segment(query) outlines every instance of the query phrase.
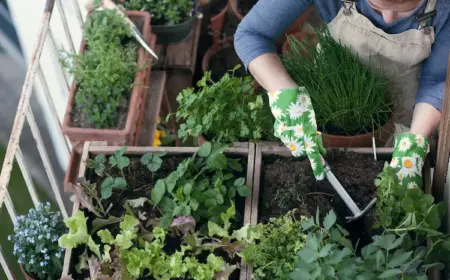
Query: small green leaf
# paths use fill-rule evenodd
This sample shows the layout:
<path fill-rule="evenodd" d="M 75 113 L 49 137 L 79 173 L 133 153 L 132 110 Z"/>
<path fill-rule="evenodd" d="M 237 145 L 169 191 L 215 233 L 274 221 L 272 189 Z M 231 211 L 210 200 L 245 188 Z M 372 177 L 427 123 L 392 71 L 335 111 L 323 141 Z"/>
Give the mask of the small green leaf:
<path fill-rule="evenodd" d="M 160 168 L 162 164 L 162 160 L 158 154 L 146 154 L 142 156 L 140 160 L 141 164 L 145 165 L 150 171 L 155 172 L 160 169 Z"/>
<path fill-rule="evenodd" d="M 323 223 L 324 227 L 328 230 L 332 229 L 331 228 L 335 223 L 337 219 L 337 218 L 334 212 L 332 211 L 330 211 L 326 216 L 324 219 Z"/>
<path fill-rule="evenodd" d="M 174 209 L 172 215 L 172 216 L 176 216 L 178 215 L 183 211 L 184 207 L 185 206 L 179 205 L 177 205 Z"/>
<path fill-rule="evenodd" d="M 238 187 L 241 186 L 245 185 L 245 178 L 241 177 L 237 179 L 236 179 L 234 183 L 234 186 Z"/>
<path fill-rule="evenodd" d="M 205 158 L 209 156 L 211 153 L 212 146 L 210 142 L 205 142 L 201 147 L 198 152 L 198 156 Z"/>
<path fill-rule="evenodd" d="M 378 269 L 383 266 L 384 266 L 386 259 L 385 260 L 385 255 L 382 250 L 378 250 L 376 253 L 375 257 L 376 259 L 376 264 Z"/>
<path fill-rule="evenodd" d="M 108 199 L 112 194 L 112 190 L 114 183 L 114 178 L 110 177 L 107 177 L 103 182 L 101 186 L 101 195 L 103 199 Z"/>
<path fill-rule="evenodd" d="M 127 183 L 126 181 L 123 177 L 119 177 L 114 179 L 114 185 L 113 185 L 115 188 L 124 189 L 127 187 Z"/>
<path fill-rule="evenodd" d="M 301 224 L 302 230 L 307 230 L 311 228 L 311 227 L 315 225 L 314 222 L 314 220 L 311 216 L 309 219 Z"/>
<path fill-rule="evenodd" d="M 200 204 L 196 201 L 198 200 L 192 199 L 190 201 L 190 206 L 193 211 L 196 211 L 198 209 L 199 205 Z"/>
<path fill-rule="evenodd" d="M 237 190 L 239 194 L 241 197 L 245 197 L 249 196 L 251 192 L 251 188 L 246 185 L 242 185 L 238 187 L 237 186 Z"/>
<path fill-rule="evenodd" d="M 239 162 L 239 160 L 230 159 L 229 158 L 227 163 L 230 168 L 238 172 L 242 172 L 243 171 L 243 167 L 242 166 Z"/>
<path fill-rule="evenodd" d="M 406 197 L 408 198 L 405 198 L 402 202 L 402 206 L 405 211 L 409 213 L 414 211 L 414 202 L 412 198 Z"/>
<path fill-rule="evenodd" d="M 160 225 L 161 228 L 166 229 L 169 227 L 172 221 L 172 215 L 171 213 L 167 213 L 165 214 L 161 217 L 159 221 Z"/>
<path fill-rule="evenodd" d="M 329 254 L 331 250 L 333 245 L 331 244 L 326 244 L 324 247 L 323 246 L 319 252 L 319 255 L 318 256 L 322 258 L 323 258 L 329 255 Z"/>
<path fill-rule="evenodd" d="M 160 180 L 157 181 L 151 193 L 152 201 L 155 205 L 158 205 L 165 193 L 165 186 L 164 181 L 160 179 Z"/>
<path fill-rule="evenodd" d="M 215 236 L 223 237 L 227 237 L 228 236 L 228 232 L 224 229 L 217 225 L 217 224 L 210 221 L 208 221 L 208 235 L 212 237 Z"/>
<path fill-rule="evenodd" d="M 188 183 L 184 185 L 183 189 L 183 193 L 187 196 L 189 196 L 191 194 L 192 188 L 192 184 Z"/>
<path fill-rule="evenodd" d="M 402 274 L 402 270 L 398 269 L 391 269 L 384 271 L 379 277 L 379 279 L 383 279 L 390 278 L 394 276 Z"/>
<path fill-rule="evenodd" d="M 97 235 L 98 235 L 103 243 L 112 244 L 114 243 L 114 238 L 110 232 L 111 231 L 104 229 L 106 230 L 102 230 L 98 231 Z"/>
<path fill-rule="evenodd" d="M 305 248 L 304 248 L 299 251 L 299 255 L 303 261 L 304 261 L 307 263 L 311 263 L 316 260 L 317 260 L 317 254 L 315 251 L 308 247 L 307 247 Z"/>
<path fill-rule="evenodd" d="M 294 272 L 289 273 L 289 278 L 292 280 L 308 279 L 312 279 L 311 275 L 308 271 L 296 269 L 296 270 L 292 271 Z"/>
<path fill-rule="evenodd" d="M 121 157 L 117 159 L 117 167 L 120 169 L 122 169 L 126 167 L 130 164 L 130 161 L 128 157 Z"/>
<path fill-rule="evenodd" d="M 210 208 L 218 205 L 217 204 L 217 203 L 215 198 L 209 198 L 204 201 L 206 202 L 204 202 L 206 207 Z"/>
<path fill-rule="evenodd" d="M 391 260 L 388 262 L 387 266 L 390 268 L 394 268 L 398 266 L 400 266 L 407 263 L 407 262 L 410 258 L 413 252 L 411 251 L 409 252 L 405 252 L 405 253 L 393 256 Z"/>

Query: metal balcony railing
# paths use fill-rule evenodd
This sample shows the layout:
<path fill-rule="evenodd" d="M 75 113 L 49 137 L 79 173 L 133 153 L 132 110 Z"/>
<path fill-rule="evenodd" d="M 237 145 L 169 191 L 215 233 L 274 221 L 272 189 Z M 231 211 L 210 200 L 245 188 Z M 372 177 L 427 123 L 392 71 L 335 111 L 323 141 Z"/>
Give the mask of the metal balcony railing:
<path fill-rule="evenodd" d="M 12 200 L 8 191 L 8 184 L 10 180 L 13 164 L 17 162 L 26 183 L 27 189 L 35 207 L 40 201 L 30 173 L 23 156 L 20 144 L 20 139 L 26 120 L 30 128 L 38 149 L 46 174 L 48 178 L 58 207 L 64 217 L 68 215 L 61 193 L 61 182 L 58 182 L 42 137 L 36 122 L 35 117 L 30 105 L 30 97 L 33 93 L 33 89 L 38 82 L 49 107 L 53 120 L 58 128 L 59 139 L 69 154 L 71 147 L 69 140 L 63 134 L 61 128 L 61 122 L 58 116 L 54 101 L 54 96 L 51 94 L 48 80 L 54 77 L 53 73 L 46 73 L 41 64 L 41 59 L 44 48 L 49 49 L 53 57 L 59 57 L 59 53 L 62 49 L 58 47 L 50 23 L 57 24 L 62 27 L 65 39 L 67 42 L 68 47 L 67 51 L 75 52 L 75 41 L 70 31 L 69 24 L 67 17 L 66 5 L 70 2 L 71 7 L 75 7 L 75 12 L 78 24 L 75 28 L 81 29 L 83 23 L 82 10 L 77 0 L 46 0 L 45 7 L 43 12 L 37 37 L 28 67 L 21 94 L 15 118 L 1 172 L 0 179 L 0 208 L 5 206 L 13 223 L 16 223 L 16 211 Z M 6 260 L 4 253 L 0 246 L 0 263 L 8 280 L 15 279 L 9 265 Z M 63 96 L 67 96 L 69 91 L 70 79 L 61 66 L 59 66 L 62 73 L 64 88 L 67 92 Z M 60 16 L 57 18 L 51 16 L 56 8 Z"/>

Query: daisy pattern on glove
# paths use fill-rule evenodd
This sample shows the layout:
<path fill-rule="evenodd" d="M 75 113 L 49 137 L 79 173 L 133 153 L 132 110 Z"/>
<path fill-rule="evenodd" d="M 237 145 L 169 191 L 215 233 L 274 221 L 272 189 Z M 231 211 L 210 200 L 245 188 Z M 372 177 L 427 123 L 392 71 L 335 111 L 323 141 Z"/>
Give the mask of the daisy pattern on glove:
<path fill-rule="evenodd" d="M 394 147 L 394 151 L 390 166 L 396 169 L 398 179 L 405 188 L 414 189 L 423 186 L 422 170 L 428 145 L 428 139 L 421 135 L 410 133 L 404 133 L 396 137 Z"/>
<path fill-rule="evenodd" d="M 275 136 L 279 138 L 295 157 L 308 156 L 315 176 L 319 180 L 323 179 L 325 175 L 320 153 L 325 153 L 321 139 L 321 134 L 317 131 L 317 127 L 315 118 L 315 114 L 313 110 L 311 100 L 307 91 L 304 87 L 300 87 L 273 92 L 268 92 L 271 110 L 276 120 L 274 126 Z"/>

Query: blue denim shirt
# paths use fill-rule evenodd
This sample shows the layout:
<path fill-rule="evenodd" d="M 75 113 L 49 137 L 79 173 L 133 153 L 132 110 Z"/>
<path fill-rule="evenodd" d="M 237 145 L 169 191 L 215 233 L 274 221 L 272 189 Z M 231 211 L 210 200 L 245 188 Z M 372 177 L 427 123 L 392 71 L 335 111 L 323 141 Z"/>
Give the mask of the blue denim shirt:
<path fill-rule="evenodd" d="M 246 67 L 255 58 L 263 54 L 276 52 L 274 41 L 283 35 L 285 31 L 293 24 L 296 19 L 312 5 L 317 7 L 320 17 L 327 23 L 331 22 L 338 13 L 343 3 L 339 0 L 259 0 L 239 25 L 234 38 L 236 51 Z M 437 14 L 433 21 L 436 37 L 431 56 L 424 61 L 419 88 L 416 98 L 416 103 L 429 103 L 441 111 L 442 107 L 450 45 L 450 0 L 437 0 L 436 8 Z M 398 34 L 410 29 L 418 29 L 418 23 L 415 16 L 425 11 L 426 1 L 411 16 L 397 20 L 392 23 L 384 22 L 383 17 L 371 8 L 366 0 L 356 0 L 356 7 L 360 13 L 366 16 L 374 25 L 390 34 Z"/>

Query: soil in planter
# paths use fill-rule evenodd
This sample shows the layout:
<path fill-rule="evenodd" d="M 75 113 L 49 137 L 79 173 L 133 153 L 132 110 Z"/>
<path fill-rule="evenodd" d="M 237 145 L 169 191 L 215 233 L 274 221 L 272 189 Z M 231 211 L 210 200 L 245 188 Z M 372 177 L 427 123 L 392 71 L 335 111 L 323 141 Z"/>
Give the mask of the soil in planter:
<path fill-rule="evenodd" d="M 95 123 L 88 123 L 88 114 L 82 111 L 75 105 L 72 110 L 71 115 L 71 127 L 88 128 L 97 128 Z M 129 106 L 129 98 L 123 98 L 118 109 L 118 113 L 116 119 L 116 126 L 113 127 L 120 130 L 125 129 L 128 114 Z M 124 96 L 130 96 L 131 92 L 128 94 L 124 94 Z"/>
<path fill-rule="evenodd" d="M 246 76 L 246 72 L 243 66 L 242 66 L 242 62 L 236 53 L 234 46 L 231 45 L 221 50 L 215 55 L 211 57 L 210 64 L 211 77 L 213 81 L 219 81 L 224 75 L 227 71 L 232 69 L 240 63 L 241 67 L 234 72 L 236 77 L 241 77 Z"/>
<path fill-rule="evenodd" d="M 374 221 L 375 206 L 363 218 L 347 224 L 344 217 L 352 215 L 346 205 L 326 179 L 322 181 L 316 181 L 314 177 L 308 160 L 301 160 L 293 158 L 283 158 L 272 156 L 266 156 L 263 161 L 260 196 L 259 221 L 265 222 L 272 217 L 277 217 L 295 208 L 299 209 L 301 215 L 315 215 L 318 206 L 323 217 L 332 209 L 338 214 L 338 222 L 350 232 L 351 238 L 354 242 L 361 238 L 360 245 L 370 241 L 370 237 L 375 233 L 371 228 Z M 326 158 L 334 174 L 360 208 L 364 209 L 376 195 L 375 178 L 383 170 L 384 161 L 374 161 L 372 156 L 349 152 L 332 151 L 328 153 Z"/>

